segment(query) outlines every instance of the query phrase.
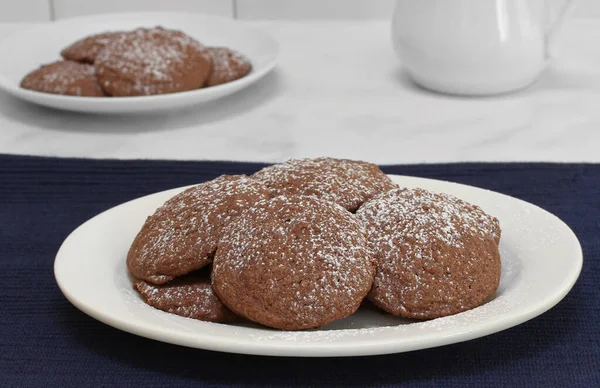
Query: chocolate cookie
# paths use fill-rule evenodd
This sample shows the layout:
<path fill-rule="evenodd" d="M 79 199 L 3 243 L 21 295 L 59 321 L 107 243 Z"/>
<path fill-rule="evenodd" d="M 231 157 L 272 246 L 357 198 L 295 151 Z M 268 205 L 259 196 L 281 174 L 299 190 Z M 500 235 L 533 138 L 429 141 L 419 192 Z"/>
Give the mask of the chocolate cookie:
<path fill-rule="evenodd" d="M 222 47 L 210 47 L 205 49 L 212 61 L 213 66 L 209 76 L 206 82 L 206 86 L 213 86 L 233 81 L 243 77 L 249 73 L 251 69 L 251 64 L 242 54 L 230 49 Z"/>
<path fill-rule="evenodd" d="M 146 303 L 160 310 L 186 317 L 205 321 L 226 323 L 241 320 L 237 316 L 230 311 L 217 297 L 213 291 L 210 281 L 210 271 L 202 270 L 177 278 L 163 285 L 157 285 L 141 280 L 134 280 L 134 287 L 140 294 Z"/>
<path fill-rule="evenodd" d="M 188 189 L 169 200 L 148 218 L 133 242 L 127 257 L 127 266 L 134 277 L 158 284 L 162 284 L 178 276 L 200 269 L 211 262 L 217 246 L 222 227 L 228 224 L 245 208 L 263 199 L 269 198 L 268 191 L 260 183 L 245 176 L 223 176 Z"/>
<path fill-rule="evenodd" d="M 104 94 L 98 83 L 97 79 L 95 75 L 94 66 L 72 61 L 58 61 L 47 65 L 44 65 L 25 76 L 20 85 L 22 88 L 46 93 L 75 96 L 94 97 L 102 97 Z"/>
<path fill-rule="evenodd" d="M 367 251 L 365 233 L 363 228 L 352 214 L 336 204 L 313 197 L 283 196 L 261 201 L 243 211 L 241 215 L 224 229 L 213 264 L 212 283 L 215 293 L 235 314 L 270 327 L 287 330 L 298 330 L 318 327 L 350 315 L 355 312 L 370 289 L 375 272 L 374 262 Z"/>
<path fill-rule="evenodd" d="M 501 230 L 497 219 L 483 212 L 481 208 L 446 194 L 438 194 L 420 189 L 396 189 L 381 194 L 366 202 L 356 213 L 357 218 L 365 225 L 370 248 L 377 260 L 377 274 L 368 298 L 379 307 L 395 315 L 419 319 L 427 319 L 450 315 L 479 306 L 494 293 L 499 284 L 501 265 L 498 247 Z"/>
<path fill-rule="evenodd" d="M 317 158 L 315 159 L 297 159 L 267 167 L 255 173 L 252 177 L 264 183 L 270 190 L 273 195 L 312 195 L 330 201 L 335 202 L 350 211 L 355 211 L 367 200 L 377 194 L 398 187 L 376 165 L 361 161 L 327 158 Z"/>
<path fill-rule="evenodd" d="M 107 94 L 114 96 L 135 96 L 171 93 L 197 89 L 204 85 L 212 68 L 212 64 L 202 45 L 192 38 L 179 31 L 169 30 L 158 27 L 151 29 L 145 29 L 141 28 L 121 35 L 107 44 L 97 57 L 95 62 L 97 75 L 101 86 Z"/>
<path fill-rule="evenodd" d="M 61 52 L 62 57 L 69 60 L 93 64 L 100 51 L 104 49 L 111 41 L 123 34 L 122 32 L 107 32 L 89 36 L 77 41 L 64 49 Z"/>

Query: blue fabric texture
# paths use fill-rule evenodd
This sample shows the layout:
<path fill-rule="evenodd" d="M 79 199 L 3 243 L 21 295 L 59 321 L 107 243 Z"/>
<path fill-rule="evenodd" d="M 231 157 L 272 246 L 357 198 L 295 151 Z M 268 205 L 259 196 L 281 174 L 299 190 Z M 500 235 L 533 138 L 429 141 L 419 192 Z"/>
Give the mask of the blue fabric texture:
<path fill-rule="evenodd" d="M 218 162 L 125 161 L 46 158 L 0 155 L 0 387 L 74 387 L 95 386 L 142 387 L 325 386 L 489 387 L 500 386 L 579 387 L 600 387 L 600 164 L 463 164 L 382 166 L 386 172 L 455 181 L 505 193 L 535 204 L 557 215 L 571 227 L 581 241 L 585 258 L 582 273 L 573 289 L 562 302 L 546 313 L 517 327 L 479 339 L 443 347 L 400 354 L 368 357 L 316 359 L 261 357 L 219 353 L 166 344 L 125 333 L 96 321 L 73 307 L 59 291 L 53 276 L 54 257 L 61 243 L 74 228 L 98 213 L 118 204 L 152 192 L 208 180 L 222 174 L 252 173 L 264 165 L 259 164 Z"/>

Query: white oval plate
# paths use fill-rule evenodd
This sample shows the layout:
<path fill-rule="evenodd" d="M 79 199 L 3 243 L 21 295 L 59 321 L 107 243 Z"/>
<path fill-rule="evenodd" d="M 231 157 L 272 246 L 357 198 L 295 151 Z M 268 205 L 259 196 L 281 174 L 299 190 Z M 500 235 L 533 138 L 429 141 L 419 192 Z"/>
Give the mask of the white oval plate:
<path fill-rule="evenodd" d="M 576 236 L 560 219 L 536 206 L 505 195 L 473 187 L 442 181 L 402 176 L 392 176 L 394 181 L 405 187 L 420 187 L 434 191 L 449 193 L 480 206 L 500 220 L 502 231 L 500 247 L 503 267 L 499 289 L 493 298 L 478 308 L 452 316 L 424 322 L 412 322 L 364 308 L 352 316 L 317 330 L 298 332 L 279 331 L 253 325 L 231 325 L 203 322 L 162 312 L 143 303 L 132 287 L 125 261 L 130 244 L 148 215 L 183 188 L 165 191 L 133 200 L 102 213 L 77 228 L 62 244 L 55 261 L 55 275 L 61 291 L 79 309 L 104 323 L 134 334 L 170 343 L 217 351 L 278 356 L 352 356 L 394 353 L 445 345 L 488 335 L 522 323 L 548 310 L 562 299 L 574 285 L 582 267 L 582 251 Z"/>
<path fill-rule="evenodd" d="M 12 95 L 28 101 L 49 107 L 73 111 L 96 113 L 132 113 L 185 107 L 217 99 L 233 93 L 254 83 L 274 68 L 279 50 L 277 42 L 264 33 L 248 27 L 242 23 L 219 17 L 193 13 L 131 13 L 109 14 L 61 20 L 15 34 L 0 42 L 0 88 Z M 157 25 L 182 31 L 209 46 L 225 46 L 239 51 L 249 58 L 253 67 L 248 75 L 238 80 L 222 85 L 185 92 L 152 96 L 108 98 L 95 98 L 57 95 L 37 92 L 20 88 L 19 83 L 26 74 L 42 65 L 60 59 L 60 50 L 86 35 L 112 30 L 128 30 L 140 27 L 152 27 Z"/>

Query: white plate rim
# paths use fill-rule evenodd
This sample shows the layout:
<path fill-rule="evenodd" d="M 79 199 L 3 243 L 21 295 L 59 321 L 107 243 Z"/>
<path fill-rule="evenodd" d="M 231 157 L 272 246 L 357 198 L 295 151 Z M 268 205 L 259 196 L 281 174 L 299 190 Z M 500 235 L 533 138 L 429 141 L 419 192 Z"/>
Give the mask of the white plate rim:
<path fill-rule="evenodd" d="M 121 12 L 119 13 L 106 13 L 95 15 L 76 16 L 25 29 L 7 36 L 0 40 L 0 47 L 6 41 L 39 31 L 41 35 L 48 30 L 58 26 L 88 22 L 101 22 L 107 20 L 134 20 L 138 18 L 147 19 L 159 19 L 184 17 L 186 18 L 195 17 L 200 20 L 207 19 L 230 25 L 236 24 L 236 28 L 241 28 L 257 36 L 270 45 L 272 53 L 268 62 L 260 68 L 253 67 L 252 71 L 244 77 L 224 84 L 201 89 L 159 95 L 111 98 L 101 97 L 84 97 L 61 95 L 40 92 L 21 88 L 0 72 L 0 89 L 13 96 L 32 103 L 52 108 L 81 112 L 98 113 L 132 113 L 150 111 L 157 109 L 167 109 L 179 106 L 184 107 L 214 100 L 227 96 L 251 85 L 261 79 L 276 67 L 280 51 L 280 45 L 274 38 L 262 30 L 234 20 L 220 16 L 195 12 L 184 13 L 180 12 Z M 59 52 L 55 59 L 60 59 Z M 190 103 L 190 99 L 198 100 Z"/>
<path fill-rule="evenodd" d="M 180 335 L 172 330 L 157 330 L 144 324 L 128 322 L 96 309 L 80 299 L 69 287 L 69 283 L 61 266 L 63 260 L 62 253 L 76 235 L 86 226 L 98 219 L 127 206 L 136 201 L 152 197 L 158 194 L 173 195 L 185 188 L 177 188 L 141 197 L 114 207 L 93 217 L 77 228 L 65 239 L 57 254 L 54 267 L 55 277 L 60 289 L 68 300 L 76 307 L 88 315 L 104 323 L 124 331 L 144 337 L 168 343 L 207 350 L 256 355 L 304 357 L 333 357 L 377 355 L 412 351 L 467 341 L 485 336 L 516 326 L 536 317 L 550 309 L 563 299 L 573 287 L 580 274 L 583 262 L 583 255 L 579 241 L 571 229 L 559 218 L 534 204 L 500 193 L 480 188 L 447 181 L 398 175 L 390 175 L 395 181 L 415 183 L 407 186 L 426 186 L 432 184 L 490 193 L 511 201 L 515 201 L 543 213 L 556 223 L 568 237 L 573 245 L 572 259 L 573 264 L 560 285 L 540 303 L 508 317 L 500 317 L 484 325 L 480 323 L 473 329 L 467 331 L 461 330 L 444 333 L 440 336 L 414 340 L 405 338 L 403 342 L 391 342 L 387 340 L 371 340 L 358 346 L 351 343 L 322 343 L 314 342 L 306 343 L 302 342 L 302 333 L 308 336 L 318 332 L 300 332 L 292 333 L 297 338 L 292 341 L 269 341 L 268 336 L 258 341 L 240 341 L 234 337 L 229 338 L 199 334 L 199 338 L 191 343 L 189 336 Z M 228 326 L 219 324 L 196 321 L 200 328 L 209 325 Z M 175 317 L 174 319 L 187 320 L 187 318 Z"/>

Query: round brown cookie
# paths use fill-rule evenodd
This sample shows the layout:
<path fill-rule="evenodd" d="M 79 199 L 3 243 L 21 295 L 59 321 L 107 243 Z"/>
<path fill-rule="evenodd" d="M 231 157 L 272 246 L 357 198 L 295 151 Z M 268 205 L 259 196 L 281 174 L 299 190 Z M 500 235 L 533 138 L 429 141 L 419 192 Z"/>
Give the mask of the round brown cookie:
<path fill-rule="evenodd" d="M 131 32 L 122 34 L 110 42 L 98 55 L 95 62 L 97 75 L 101 86 L 107 94 L 114 96 L 134 96 L 164 94 L 197 89 L 204 85 L 212 68 L 212 64 L 202 45 L 192 38 L 179 31 L 165 29 L 158 27 L 150 29 L 138 29 Z"/>
<path fill-rule="evenodd" d="M 228 224 L 245 208 L 262 199 L 269 198 L 268 191 L 260 183 L 245 176 L 223 176 L 188 189 L 170 199 L 151 216 L 147 220 L 131 245 L 127 258 L 127 266 L 134 277 L 158 284 L 162 284 L 174 278 L 199 269 L 210 263 L 216 249 L 222 227 Z"/>
<path fill-rule="evenodd" d="M 251 65 L 247 58 L 238 52 L 224 47 L 209 47 L 205 50 L 211 58 L 213 66 L 205 85 L 208 86 L 213 86 L 233 81 L 243 77 L 249 73 L 251 69 Z"/>
<path fill-rule="evenodd" d="M 292 195 L 312 195 L 330 201 L 335 202 L 350 211 L 354 212 L 367 200 L 377 194 L 398 187 L 376 165 L 362 161 L 328 158 L 316 158 L 314 159 L 296 159 L 264 168 L 256 173 L 251 177 L 264 183 L 270 190 L 273 195 L 287 194 Z"/>
<path fill-rule="evenodd" d="M 104 94 L 97 81 L 95 74 L 93 65 L 85 64 L 72 61 L 58 61 L 53 63 L 41 66 L 24 77 L 20 84 L 21 88 L 47 93 L 65 95 L 91 97 L 102 97 Z"/>
<path fill-rule="evenodd" d="M 478 207 L 446 194 L 438 194 L 420 189 L 396 189 L 381 194 L 366 202 L 356 213 L 357 218 L 365 225 L 370 248 L 377 260 L 377 272 L 369 298 L 377 306 L 395 315 L 419 319 L 427 319 L 450 315 L 478 306 L 494 293 L 499 284 L 501 264 L 498 246 L 501 230 L 497 219 L 486 214 Z"/>
<path fill-rule="evenodd" d="M 124 33 L 122 32 L 107 32 L 89 36 L 75 42 L 61 51 L 61 56 L 66 59 L 81 62 L 89 63 L 93 64 L 100 51 L 104 49 L 112 40 L 117 38 Z"/>
<path fill-rule="evenodd" d="M 141 280 L 134 280 L 134 287 L 140 294 L 146 303 L 160 310 L 186 317 L 206 321 L 223 323 L 239 321 L 240 319 L 227 308 L 223 304 L 218 298 L 213 291 L 210 280 L 210 271 L 202 270 L 174 279 L 167 283 L 162 285 L 157 285 Z"/>
<path fill-rule="evenodd" d="M 355 312 L 370 289 L 375 272 L 375 264 L 367 251 L 365 232 L 354 216 L 336 204 L 313 197 L 292 196 L 280 196 L 269 200 L 262 201 L 244 210 L 240 216 L 224 229 L 213 264 L 212 283 L 214 291 L 233 312 L 252 321 L 271 327 L 286 330 L 296 330 L 314 328 L 345 317 Z"/>

